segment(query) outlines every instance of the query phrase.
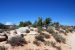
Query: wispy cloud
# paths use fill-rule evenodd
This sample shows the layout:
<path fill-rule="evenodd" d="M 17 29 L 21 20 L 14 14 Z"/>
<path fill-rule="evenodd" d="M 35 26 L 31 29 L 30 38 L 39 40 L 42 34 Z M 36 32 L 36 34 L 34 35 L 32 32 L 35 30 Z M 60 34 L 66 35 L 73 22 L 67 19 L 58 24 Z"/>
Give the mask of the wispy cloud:
<path fill-rule="evenodd" d="M 5 25 L 13 25 L 13 23 L 11 22 L 6 22 Z"/>

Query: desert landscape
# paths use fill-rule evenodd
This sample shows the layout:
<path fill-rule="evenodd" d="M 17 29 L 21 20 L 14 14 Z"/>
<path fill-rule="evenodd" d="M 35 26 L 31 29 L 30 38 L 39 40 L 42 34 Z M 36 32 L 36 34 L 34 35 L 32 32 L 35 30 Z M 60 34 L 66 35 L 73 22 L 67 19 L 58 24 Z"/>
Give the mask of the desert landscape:
<path fill-rule="evenodd" d="M 74 50 L 75 48 L 74 43 L 75 45 L 74 41 L 75 43 L 75 36 L 74 38 L 75 34 L 75 27 L 73 26 L 66 26 L 62 25 L 57 22 L 54 22 L 54 24 L 50 18 L 46 18 L 45 21 L 44 20 L 43 22 L 41 17 L 39 17 L 37 22 L 33 24 L 30 23 L 32 22 L 25 22 L 27 23 L 23 22 L 20 22 L 19 26 L 18 24 L 18 28 L 13 26 L 11 28 L 9 24 L 7 28 L 7 25 L 2 25 L 4 26 L 0 28 L 2 28 L 0 32 L 1 32 L 0 35 L 0 50 Z M 2 26 L 1 24 L 0 26 Z"/>
<path fill-rule="evenodd" d="M 75 0 L 0 0 L 0 50 L 75 50 Z"/>

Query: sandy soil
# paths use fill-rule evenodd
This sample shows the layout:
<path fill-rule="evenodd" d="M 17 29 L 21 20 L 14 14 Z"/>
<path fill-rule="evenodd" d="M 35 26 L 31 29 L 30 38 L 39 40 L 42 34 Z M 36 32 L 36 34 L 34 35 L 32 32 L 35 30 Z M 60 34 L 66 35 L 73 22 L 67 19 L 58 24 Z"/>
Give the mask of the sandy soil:
<path fill-rule="evenodd" d="M 33 44 L 34 39 L 35 41 L 35 36 L 39 33 L 32 31 L 24 37 L 29 43 L 24 45 L 25 46 L 13 47 L 15 48 L 12 47 L 8 44 L 6 45 L 5 42 L 2 42 L 2 46 L 4 44 L 5 45 L 8 47 L 8 50 L 57 50 L 57 49 L 50 46 L 46 46 L 42 43 L 41 42 L 41 46 L 37 46 Z M 56 45 L 60 45 L 62 50 L 75 50 L 75 32 L 72 33 L 68 33 L 68 35 L 66 37 L 66 44 L 61 43 Z M 51 39 L 44 39 L 47 41 L 55 41 L 53 37 L 49 38 Z M 47 33 L 46 31 L 45 33 Z M 1 43 L 0 42 L 0 44 L 1 44 Z"/>
<path fill-rule="evenodd" d="M 69 34 L 67 38 L 67 43 L 66 41 L 67 45 L 69 45 L 70 50 L 75 50 L 75 32 L 74 32 L 70 34 Z"/>
<path fill-rule="evenodd" d="M 57 50 L 57 49 L 50 46 L 46 46 L 42 43 L 41 42 L 41 46 L 37 46 L 33 44 L 34 39 L 35 41 L 35 35 L 36 37 L 37 32 L 31 31 L 31 32 L 27 34 L 24 38 L 27 39 L 25 40 L 29 42 L 30 43 L 23 45 L 25 46 L 14 47 L 16 48 L 10 47 L 9 46 L 8 50 Z M 52 39 L 54 41 L 53 37 L 51 38 L 49 38 Z M 36 34 L 32 34 L 35 33 L 36 33 Z M 52 40 L 50 40 L 50 41 L 51 41 Z M 48 40 L 49 40 L 49 39 L 48 39 Z"/>

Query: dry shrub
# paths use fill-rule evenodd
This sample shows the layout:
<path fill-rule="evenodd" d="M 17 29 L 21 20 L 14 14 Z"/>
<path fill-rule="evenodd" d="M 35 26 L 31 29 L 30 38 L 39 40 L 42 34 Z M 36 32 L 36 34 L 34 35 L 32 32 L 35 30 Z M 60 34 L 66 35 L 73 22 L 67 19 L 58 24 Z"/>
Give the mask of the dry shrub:
<path fill-rule="evenodd" d="M 49 39 L 50 37 L 50 35 L 45 33 L 41 33 L 40 36 L 41 34 L 44 38 Z"/>
<path fill-rule="evenodd" d="M 70 31 L 68 32 L 72 32 L 71 33 L 75 30 L 72 28 L 67 29 Z"/>
<path fill-rule="evenodd" d="M 55 47 L 56 43 L 52 41 L 45 41 L 44 44 L 48 46 L 52 45 L 50 46 Z"/>
<path fill-rule="evenodd" d="M 44 35 L 46 39 L 49 39 L 50 37 L 50 35 L 46 34 Z"/>
<path fill-rule="evenodd" d="M 67 32 L 64 32 L 64 35 L 67 35 Z"/>
<path fill-rule="evenodd" d="M 57 33 L 54 33 L 52 34 L 56 41 L 60 43 L 61 42 L 65 43 L 66 39 L 60 35 L 56 32 Z"/>
<path fill-rule="evenodd" d="M 52 41 L 50 42 L 52 47 L 55 47 L 56 43 Z"/>
<path fill-rule="evenodd" d="M 0 50 L 6 50 L 8 49 L 4 46 L 0 46 Z"/>
<path fill-rule="evenodd" d="M 61 50 L 61 49 L 60 45 L 58 48 L 57 46 L 55 47 L 57 50 Z"/>
<path fill-rule="evenodd" d="M 69 30 L 67 29 L 64 30 L 66 31 L 64 32 L 69 33 Z"/>
<path fill-rule="evenodd" d="M 51 34 L 56 32 L 52 29 L 49 29 L 46 31 L 50 33 Z"/>
<path fill-rule="evenodd" d="M 72 28 L 67 28 L 63 29 L 68 33 L 71 32 L 71 33 L 75 30 Z"/>
<path fill-rule="evenodd" d="M 36 36 L 35 35 L 35 39 L 39 41 L 44 42 L 45 40 L 44 41 L 44 36 L 40 35 Z"/>
<path fill-rule="evenodd" d="M 60 46 L 56 46 L 56 43 L 52 41 L 46 41 L 43 43 L 47 46 L 51 46 L 57 49 L 57 50 L 61 50 L 61 47 Z"/>
<path fill-rule="evenodd" d="M 33 44 L 38 45 L 36 46 L 40 46 L 41 43 L 39 41 L 35 40 L 34 42 L 33 40 Z"/>
<path fill-rule="evenodd" d="M 30 30 L 26 30 L 26 33 L 30 33 Z"/>
<path fill-rule="evenodd" d="M 30 31 L 35 31 L 32 29 L 30 29 Z"/>
<path fill-rule="evenodd" d="M 11 39 L 7 41 L 10 45 L 11 43 L 11 46 L 23 46 L 23 44 L 27 44 L 27 42 L 21 35 L 20 37 L 18 36 L 14 37 L 11 38 Z"/>
<path fill-rule="evenodd" d="M 61 29 L 57 27 L 56 30 L 59 31 Z"/>
<path fill-rule="evenodd" d="M 67 35 L 67 32 L 63 30 L 60 30 L 59 33 L 64 33 L 62 34 Z"/>
<path fill-rule="evenodd" d="M 52 45 L 51 44 L 50 41 L 45 41 L 44 44 L 48 46 Z"/>
<path fill-rule="evenodd" d="M 55 39 L 57 42 L 61 42 L 65 43 L 66 39 L 65 41 L 65 38 L 60 35 L 52 29 L 48 29 L 50 30 L 46 30 L 51 34 L 52 34 L 52 35 Z"/>
<path fill-rule="evenodd" d="M 43 49 L 46 50 L 50 50 L 48 49 Z"/>
<path fill-rule="evenodd" d="M 59 33 L 65 33 L 65 31 L 63 30 L 59 30 Z"/>

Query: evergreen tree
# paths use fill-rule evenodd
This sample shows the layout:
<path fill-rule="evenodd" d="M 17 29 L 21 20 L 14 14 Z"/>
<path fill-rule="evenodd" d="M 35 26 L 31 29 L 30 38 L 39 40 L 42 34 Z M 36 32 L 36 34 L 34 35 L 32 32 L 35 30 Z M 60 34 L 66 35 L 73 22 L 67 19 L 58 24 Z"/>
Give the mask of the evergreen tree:
<path fill-rule="evenodd" d="M 52 21 L 51 18 L 46 18 L 44 22 L 43 23 L 43 24 L 48 26 Z"/>
<path fill-rule="evenodd" d="M 19 27 L 24 27 L 24 22 L 21 21 L 19 25 Z"/>
<path fill-rule="evenodd" d="M 38 17 L 37 26 L 42 26 L 42 18 L 40 17 Z"/>

